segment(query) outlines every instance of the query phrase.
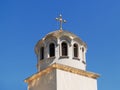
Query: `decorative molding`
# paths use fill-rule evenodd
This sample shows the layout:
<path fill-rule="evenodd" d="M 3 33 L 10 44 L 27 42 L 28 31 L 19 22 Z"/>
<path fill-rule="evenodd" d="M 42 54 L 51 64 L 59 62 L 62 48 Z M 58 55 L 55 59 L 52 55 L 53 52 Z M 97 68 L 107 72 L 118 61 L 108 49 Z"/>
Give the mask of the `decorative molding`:
<path fill-rule="evenodd" d="M 41 77 L 41 76 L 51 72 L 52 70 L 57 69 L 69 72 L 75 74 L 81 75 L 89 78 L 97 79 L 100 75 L 99 75 L 95 73 L 86 71 L 79 69 L 68 66 L 56 63 L 53 64 L 47 68 L 39 72 L 38 72 L 24 80 L 27 84 L 28 83 L 36 79 Z"/>
<path fill-rule="evenodd" d="M 81 60 L 77 57 L 73 57 L 73 59 L 78 60 L 80 61 Z"/>
<path fill-rule="evenodd" d="M 68 56 L 60 56 L 59 59 L 68 58 L 70 57 Z"/>

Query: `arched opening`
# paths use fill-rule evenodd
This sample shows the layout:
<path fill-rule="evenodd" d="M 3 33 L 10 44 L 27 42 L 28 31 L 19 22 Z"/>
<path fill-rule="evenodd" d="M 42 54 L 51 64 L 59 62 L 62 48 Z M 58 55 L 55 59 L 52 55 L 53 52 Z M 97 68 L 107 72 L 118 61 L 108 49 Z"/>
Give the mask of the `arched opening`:
<path fill-rule="evenodd" d="M 50 57 L 56 56 L 55 55 L 55 47 L 54 43 L 52 43 L 49 45 L 49 49 Z"/>
<path fill-rule="evenodd" d="M 78 45 L 76 44 L 75 43 L 73 47 L 74 51 L 74 57 L 78 57 Z"/>
<path fill-rule="evenodd" d="M 44 59 L 44 47 L 41 47 L 40 50 L 40 60 Z"/>
<path fill-rule="evenodd" d="M 62 46 L 62 56 L 68 56 L 68 50 L 67 43 L 63 42 L 61 46 Z"/>

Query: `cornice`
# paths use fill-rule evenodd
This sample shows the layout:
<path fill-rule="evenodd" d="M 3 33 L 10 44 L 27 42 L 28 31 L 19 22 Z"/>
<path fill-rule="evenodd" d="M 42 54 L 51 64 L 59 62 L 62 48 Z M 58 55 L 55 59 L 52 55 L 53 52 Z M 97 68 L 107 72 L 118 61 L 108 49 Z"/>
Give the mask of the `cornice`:
<path fill-rule="evenodd" d="M 33 75 L 24 80 L 27 84 L 28 83 L 38 78 L 39 78 L 44 75 L 51 72 L 52 70 L 57 69 L 65 71 L 76 74 L 80 75 L 91 78 L 96 79 L 100 76 L 99 75 L 95 73 L 86 71 L 79 69 L 78 69 L 68 66 L 56 63 L 54 64 L 53 64 L 44 70 L 41 71 L 36 73 Z"/>

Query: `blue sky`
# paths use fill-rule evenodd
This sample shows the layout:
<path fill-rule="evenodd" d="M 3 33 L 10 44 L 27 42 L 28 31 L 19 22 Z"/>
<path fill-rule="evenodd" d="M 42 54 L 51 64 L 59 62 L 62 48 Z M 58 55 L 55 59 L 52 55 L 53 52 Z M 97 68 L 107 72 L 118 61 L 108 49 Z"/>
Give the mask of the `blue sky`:
<path fill-rule="evenodd" d="M 68 21 L 63 25 L 63 29 L 72 32 L 80 37 L 84 41 L 88 44 L 87 61 L 87 70 L 95 72 L 100 74 L 102 76 L 98 80 L 98 90 L 119 90 L 120 74 L 120 46 L 120 0 L 57 0 L 59 1 L 53 0 L 0 0 L 0 90 L 27 90 L 27 84 L 23 82 L 25 78 L 31 75 L 37 71 L 36 66 L 36 60 L 37 62 L 36 56 L 34 52 L 34 47 L 38 40 L 39 40 L 48 33 L 56 30 L 59 28 L 59 24 L 54 19 L 59 16 L 60 13 L 64 16 L 62 17 Z"/>

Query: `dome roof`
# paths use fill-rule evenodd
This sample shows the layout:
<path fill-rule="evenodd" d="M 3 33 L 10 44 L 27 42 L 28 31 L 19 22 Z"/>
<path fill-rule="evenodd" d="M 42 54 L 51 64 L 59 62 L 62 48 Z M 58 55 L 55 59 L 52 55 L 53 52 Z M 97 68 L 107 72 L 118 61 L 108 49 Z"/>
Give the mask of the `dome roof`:
<path fill-rule="evenodd" d="M 56 38 L 57 39 L 61 38 L 62 37 L 66 37 L 72 40 L 75 40 L 79 43 L 85 46 L 86 47 L 87 47 L 86 43 L 82 41 L 79 37 L 72 33 L 68 31 L 62 30 L 57 30 L 49 33 L 44 37 L 40 40 L 38 42 L 35 47 L 35 52 L 38 50 L 36 50 L 38 46 L 39 48 L 40 43 L 41 44 L 48 39 L 52 37 Z"/>
<path fill-rule="evenodd" d="M 50 36 L 51 37 L 52 36 L 58 38 L 60 38 L 62 36 L 67 36 L 72 39 L 76 38 L 80 38 L 79 37 L 72 33 L 64 30 L 56 30 L 58 31 L 51 32 L 46 35 L 43 39 L 45 39 L 49 37 Z"/>

